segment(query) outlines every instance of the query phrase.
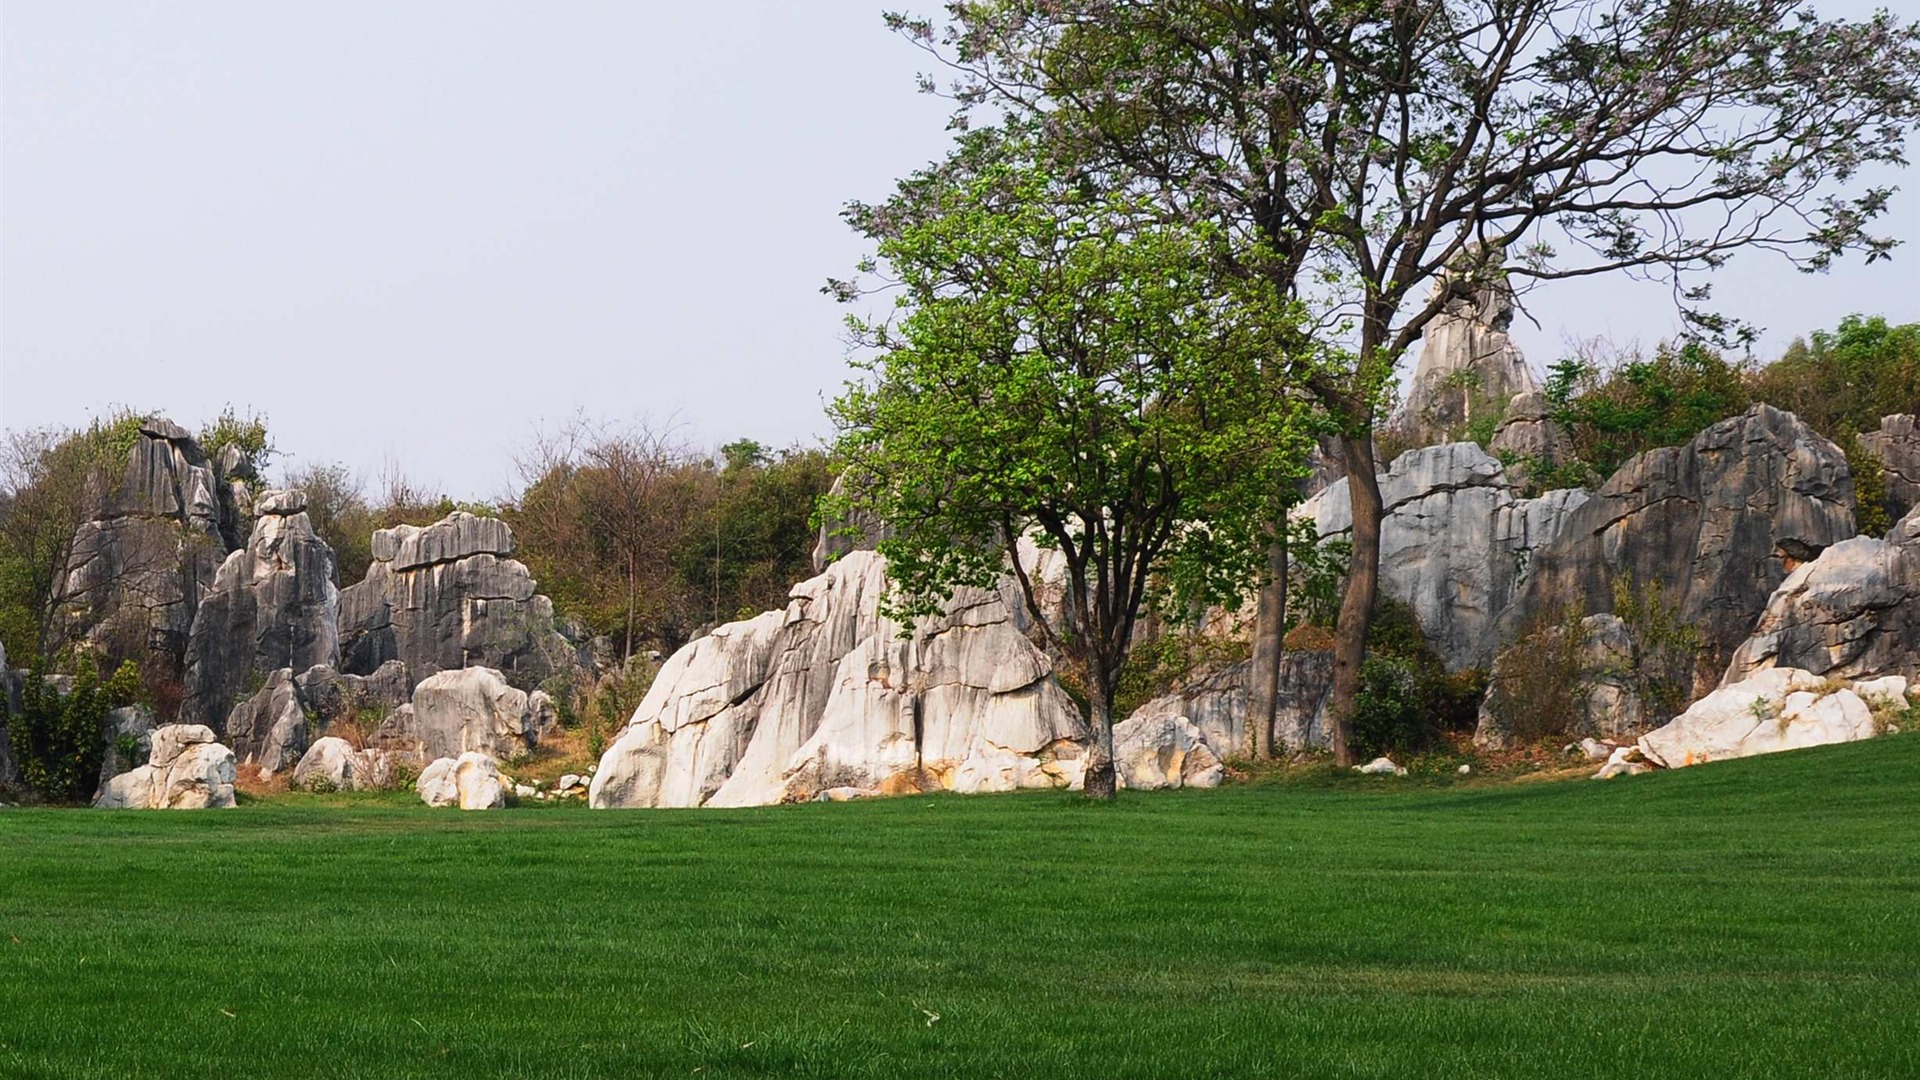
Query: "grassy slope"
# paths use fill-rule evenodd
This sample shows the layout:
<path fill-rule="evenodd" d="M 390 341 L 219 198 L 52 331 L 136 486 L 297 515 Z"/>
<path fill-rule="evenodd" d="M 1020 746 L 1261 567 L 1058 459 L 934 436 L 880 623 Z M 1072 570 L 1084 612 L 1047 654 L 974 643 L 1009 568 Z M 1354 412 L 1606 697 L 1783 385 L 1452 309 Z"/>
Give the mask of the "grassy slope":
<path fill-rule="evenodd" d="M 1893 1077 L 1920 1072 L 1920 735 L 1609 783 L 1410 789 L 1406 781 L 1138 795 L 1098 808 L 1059 794 L 898 800 L 743 811 L 434 813 L 398 802 L 256 806 L 205 815 L 0 811 L 0 1076 L 541 1076 L 1132 1076 Z"/>

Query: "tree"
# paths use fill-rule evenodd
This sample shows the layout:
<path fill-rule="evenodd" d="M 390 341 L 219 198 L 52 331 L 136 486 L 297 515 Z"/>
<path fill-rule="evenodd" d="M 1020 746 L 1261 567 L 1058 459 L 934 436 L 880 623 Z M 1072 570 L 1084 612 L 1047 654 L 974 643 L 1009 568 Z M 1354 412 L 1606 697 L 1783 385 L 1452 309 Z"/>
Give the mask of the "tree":
<path fill-rule="evenodd" d="M 106 745 L 106 717 L 113 710 L 140 700 L 140 672 L 131 661 L 123 662 L 112 677 L 103 681 L 91 656 L 82 656 L 75 663 L 75 674 L 65 692 L 37 666 L 21 681 L 21 712 L 14 717 L 6 733 L 15 760 L 26 784 L 48 802 L 65 803 L 83 802 L 90 797 L 98 780 Z"/>
<path fill-rule="evenodd" d="M 976 106 L 1033 120 L 1053 149 L 1102 186 L 1152 191 L 1169 221 L 1216 221 L 1235 246 L 1239 272 L 1269 281 L 1277 302 L 1305 302 L 1312 326 L 1349 347 L 1351 365 L 1311 376 L 1312 393 L 1337 423 L 1353 506 L 1353 562 L 1339 620 L 1332 708 L 1341 761 L 1376 597 L 1382 512 L 1370 437 L 1394 368 L 1455 288 L 1478 288 L 1503 271 L 1525 284 L 1599 273 L 1636 272 L 1671 282 L 1679 309 L 1699 332 L 1722 337 L 1743 330 L 1712 312 L 1699 277 L 1745 247 L 1772 250 L 1813 271 L 1850 252 L 1885 259 L 1897 241 L 1870 232 L 1892 189 L 1866 183 L 1867 166 L 1904 166 L 1904 141 L 1920 110 L 1920 31 L 1882 12 L 1863 22 L 1819 19 L 1804 0 L 1295 0 L 953 0 L 944 30 L 930 20 L 890 14 L 890 23 L 953 67 L 961 127 Z M 1263 628 L 1280 614 L 1262 604 Z"/>
<path fill-rule="evenodd" d="M 119 415 L 79 431 L 51 428 L 10 433 L 0 451 L 0 491 L 4 491 L 4 513 L 0 513 L 0 631 L 7 633 L 6 651 L 45 669 L 68 640 L 61 613 L 72 605 L 86 603 L 111 590 L 128 575 L 151 569 L 149 552 L 87 579 L 85 586 L 74 586 L 71 572 L 81 528 L 97 514 L 123 475 L 142 417 Z"/>
<path fill-rule="evenodd" d="M 892 318 L 848 320 L 856 341 L 872 351 L 856 365 L 869 374 L 830 407 L 842 432 L 838 452 L 872 482 L 852 485 L 846 498 L 891 526 L 881 545 L 893 586 L 888 609 L 904 620 L 941 612 L 957 586 L 989 587 L 1010 571 L 1043 638 L 1068 664 L 1085 695 L 1092 737 L 1083 784 L 1088 797 L 1113 797 L 1112 701 L 1140 613 L 1156 593 L 1234 601 L 1256 576 L 1275 496 L 1306 459 L 1300 403 L 1271 390 L 1259 360 L 1295 344 L 1287 306 L 1221 293 L 1211 257 L 1216 231 L 1202 225 L 1168 226 L 1140 216 L 1135 199 L 1093 191 L 1057 174 L 1016 135 L 986 129 L 967 136 L 950 159 L 908 178 L 886 204 L 850 206 L 846 218 L 869 241 L 898 289 Z M 1064 615 L 1052 611 L 1030 541 L 1058 558 L 1065 594 Z M 860 295 L 855 282 L 830 285 L 843 299 Z"/>

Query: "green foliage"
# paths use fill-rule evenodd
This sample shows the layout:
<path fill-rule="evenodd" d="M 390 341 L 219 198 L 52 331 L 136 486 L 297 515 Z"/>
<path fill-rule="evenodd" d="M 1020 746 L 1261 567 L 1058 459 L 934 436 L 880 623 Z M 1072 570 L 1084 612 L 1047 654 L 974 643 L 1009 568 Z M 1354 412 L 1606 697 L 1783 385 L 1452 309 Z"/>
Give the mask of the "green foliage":
<path fill-rule="evenodd" d="M 1699 342 L 1662 347 L 1651 360 L 1631 360 L 1607 372 L 1588 360 L 1568 359 L 1551 366 L 1546 391 L 1552 418 L 1563 426 L 1574 442 L 1576 457 L 1601 478 L 1610 475 L 1630 458 L 1649 449 L 1685 444 L 1707 426 L 1744 410 L 1750 402 L 1742 368 Z"/>
<path fill-rule="evenodd" d="M 1694 699 L 1698 665 L 1704 648 L 1704 639 L 1699 628 L 1682 620 L 1677 600 L 1670 599 L 1657 579 L 1641 587 L 1623 576 L 1613 582 L 1613 613 L 1622 620 L 1634 642 L 1635 657 L 1632 675 L 1634 687 L 1646 708 L 1649 721 L 1660 723 L 1680 713 Z"/>
<path fill-rule="evenodd" d="M 271 441 L 265 416 L 249 412 L 245 417 L 239 416 L 231 405 L 226 405 L 215 420 L 201 428 L 197 441 L 210 460 L 216 461 L 229 446 L 237 449 L 244 460 L 240 476 L 256 489 L 260 486 L 260 480 L 276 450 Z"/>
<path fill-rule="evenodd" d="M 1877 431 L 1882 417 L 1892 414 L 1920 412 L 1920 323 L 1890 324 L 1884 317 L 1855 315 L 1844 318 L 1835 331 L 1815 331 L 1806 341 L 1795 341 L 1781 358 L 1757 373 L 1752 381 L 1752 396 L 1793 413 L 1846 449 L 1851 440 L 1840 438 L 1842 432 Z"/>
<path fill-rule="evenodd" d="M 899 292 L 891 319 L 849 319 L 855 339 L 872 351 L 855 362 L 866 375 L 833 404 L 841 457 L 870 478 L 849 496 L 893 531 L 879 546 L 890 562 L 889 612 L 904 617 L 939 612 L 956 586 L 991 586 L 1027 535 L 1059 553 L 1066 569 L 1070 624 L 1042 629 L 1085 673 L 1089 691 L 1107 706 L 1137 618 L 1150 599 L 1173 612 L 1203 601 L 1237 605 L 1264 565 L 1266 533 L 1310 446 L 1303 407 L 1272 378 L 1276 360 L 1302 351 L 1291 306 L 1215 275 L 1216 229 L 1164 224 L 1123 192 L 1097 192 L 1055 173 L 1018 138 L 976 130 L 949 161 L 909 179 L 886 206 L 850 208 L 849 220 L 873 241 Z M 857 287 L 839 282 L 842 297 L 858 295 Z"/>
<path fill-rule="evenodd" d="M 1368 648 L 1352 729 L 1355 750 L 1365 755 L 1421 753 L 1438 747 L 1446 733 L 1472 730 L 1486 686 L 1485 673 L 1474 668 L 1451 674 L 1433 651 L 1414 611 L 1405 603 L 1383 595 L 1369 630 Z"/>
<path fill-rule="evenodd" d="M 1853 481 L 1856 505 L 1856 525 L 1862 535 L 1882 537 L 1895 522 L 1883 461 L 1861 444 L 1857 432 L 1842 428 L 1836 441 L 1844 452 Z"/>
<path fill-rule="evenodd" d="M 1336 622 L 1340 605 L 1342 584 L 1351 559 L 1351 541 L 1347 536 L 1320 537 L 1312 520 L 1302 517 L 1289 521 L 1289 568 L 1287 598 L 1287 630 L 1304 624 L 1331 629 Z"/>
<path fill-rule="evenodd" d="M 14 761 L 27 785 L 48 803 L 75 803 L 89 800 L 99 776 L 103 755 L 107 750 L 106 717 L 114 709 L 140 701 L 140 679 L 137 665 L 124 662 L 111 677 L 103 681 L 91 657 L 82 656 L 75 662 L 71 691 L 63 696 L 56 685 L 38 669 L 23 678 L 20 712 L 11 719 L 7 732 Z"/>
<path fill-rule="evenodd" d="M 1240 638 L 1197 631 L 1164 631 L 1135 643 L 1123 668 L 1114 693 L 1113 713 L 1117 717 L 1125 717 L 1150 700 L 1190 684 L 1199 678 L 1247 659 L 1250 654 L 1250 645 Z"/>
<path fill-rule="evenodd" d="M 1369 655 L 1361 670 L 1361 685 L 1350 721 L 1353 745 L 1362 756 L 1413 752 L 1425 749 L 1434 742 L 1434 727 L 1429 718 L 1419 672 L 1413 662 L 1389 655 Z"/>
<path fill-rule="evenodd" d="M 1569 606 L 1555 619 L 1538 621 L 1514 646 L 1502 654 L 1487 705 L 1496 725 L 1514 744 L 1525 745 L 1550 737 L 1555 739 L 1585 733 L 1586 709 L 1596 673 L 1589 669 L 1587 657 L 1591 634 L 1580 609 Z"/>

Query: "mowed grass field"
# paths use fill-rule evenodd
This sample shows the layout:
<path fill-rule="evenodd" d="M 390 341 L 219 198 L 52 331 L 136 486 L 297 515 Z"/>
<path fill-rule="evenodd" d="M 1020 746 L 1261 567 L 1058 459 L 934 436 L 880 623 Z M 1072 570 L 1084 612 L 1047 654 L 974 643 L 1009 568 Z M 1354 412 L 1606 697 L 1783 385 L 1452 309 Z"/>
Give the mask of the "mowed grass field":
<path fill-rule="evenodd" d="M 920 798 L 740 811 L 610 812 L 542 808 L 478 814 L 429 811 L 405 799 L 288 801 L 208 814 L 0 810 L 0 1076 L 13 1077 L 1372 1077 L 1920 1077 L 1920 735 L 1616 781 L 1439 787 L 1363 778 L 1124 796 L 1115 806 L 1087 806 L 1065 794 Z"/>

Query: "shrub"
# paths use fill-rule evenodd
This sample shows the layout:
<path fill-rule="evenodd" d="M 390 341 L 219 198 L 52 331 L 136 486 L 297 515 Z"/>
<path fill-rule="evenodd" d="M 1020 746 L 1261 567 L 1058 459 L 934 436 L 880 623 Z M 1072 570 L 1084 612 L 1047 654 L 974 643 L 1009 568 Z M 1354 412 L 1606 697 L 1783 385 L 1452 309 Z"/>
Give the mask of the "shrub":
<path fill-rule="evenodd" d="M 1648 720 L 1659 724 L 1681 712 L 1692 701 L 1698 685 L 1696 670 L 1705 643 L 1699 629 L 1681 620 L 1678 603 L 1669 599 L 1657 579 L 1642 587 L 1623 577 L 1613 584 L 1613 613 L 1623 621 L 1635 645 L 1634 669 L 1630 672 L 1631 684 L 1645 707 Z"/>
<path fill-rule="evenodd" d="M 56 803 L 84 802 L 92 796 L 107 749 L 106 720 L 110 711 L 140 700 L 139 671 L 131 662 L 123 663 L 109 680 L 102 681 L 92 659 L 84 656 L 76 662 L 71 691 L 63 696 L 54 681 L 35 670 L 22 681 L 20 713 L 13 718 L 8 729 L 9 745 L 23 781 L 45 801 Z"/>
<path fill-rule="evenodd" d="M 1579 609 L 1569 605 L 1557 618 L 1538 621 L 1501 655 L 1487 705 L 1495 723 L 1513 742 L 1523 744 L 1549 737 L 1563 737 L 1584 729 L 1587 701 L 1594 686 L 1594 673 L 1588 669 L 1587 652 L 1591 634 Z"/>
<path fill-rule="evenodd" d="M 1420 675 L 1414 662 L 1392 656 L 1374 655 L 1367 658 L 1362 666 L 1360 691 L 1355 700 L 1350 729 L 1355 748 L 1363 756 L 1398 753 L 1407 754 L 1426 749 L 1436 741 L 1436 730 L 1429 713 Z"/>

